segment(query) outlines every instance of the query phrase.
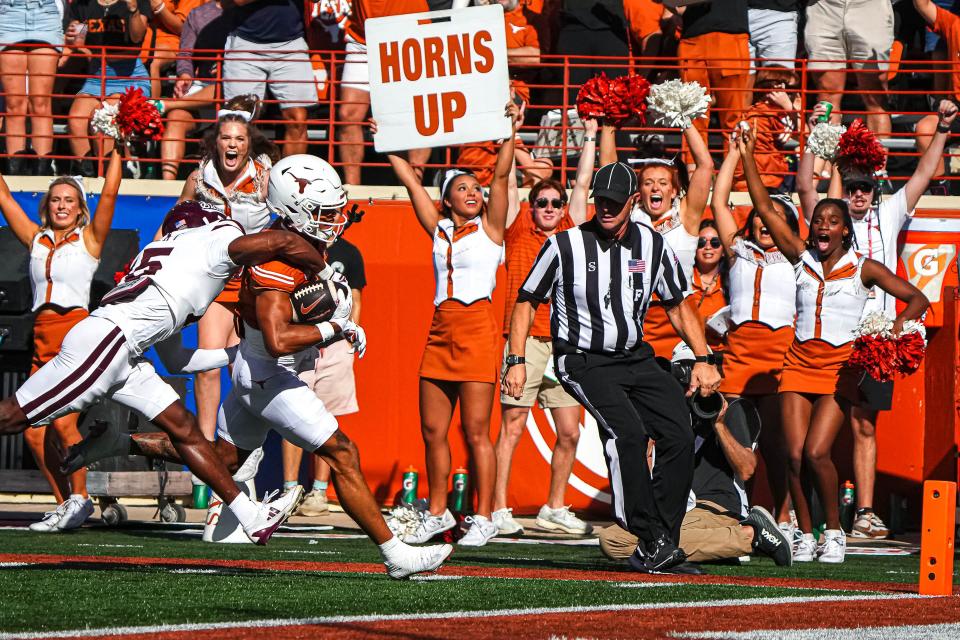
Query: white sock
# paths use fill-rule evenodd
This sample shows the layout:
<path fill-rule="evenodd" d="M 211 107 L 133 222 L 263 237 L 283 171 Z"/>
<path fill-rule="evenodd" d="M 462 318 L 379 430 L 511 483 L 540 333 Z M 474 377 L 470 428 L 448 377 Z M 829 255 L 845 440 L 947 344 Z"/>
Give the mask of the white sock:
<path fill-rule="evenodd" d="M 389 560 L 392 555 L 394 555 L 406 546 L 406 545 L 395 536 L 393 536 L 386 542 L 379 545 L 378 546 L 384 558 Z"/>
<path fill-rule="evenodd" d="M 68 500 L 73 500 L 81 502 L 85 502 L 86 498 L 83 496 L 79 494 L 70 494 L 68 498 Z"/>
<path fill-rule="evenodd" d="M 252 525 L 256 519 L 258 514 L 258 506 L 245 494 L 241 492 L 237 496 L 228 506 L 237 518 L 239 522 L 245 529 Z"/>

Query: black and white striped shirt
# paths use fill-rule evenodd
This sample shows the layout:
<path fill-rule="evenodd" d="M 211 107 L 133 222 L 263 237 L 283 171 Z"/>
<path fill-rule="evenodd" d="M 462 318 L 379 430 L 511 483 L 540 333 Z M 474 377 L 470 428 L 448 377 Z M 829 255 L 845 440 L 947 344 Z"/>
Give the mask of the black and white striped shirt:
<path fill-rule="evenodd" d="M 647 225 L 629 222 L 627 231 L 621 239 L 609 239 L 600 234 L 599 224 L 593 219 L 580 226 L 552 236 L 543 246 L 519 292 L 518 300 L 540 304 L 552 299 L 551 331 L 559 353 L 566 346 L 586 352 L 613 354 L 636 350 L 643 339 L 642 324 L 653 292 L 657 293 L 664 306 L 670 308 L 680 303 L 688 293 L 688 286 L 675 254 L 659 233 Z"/>

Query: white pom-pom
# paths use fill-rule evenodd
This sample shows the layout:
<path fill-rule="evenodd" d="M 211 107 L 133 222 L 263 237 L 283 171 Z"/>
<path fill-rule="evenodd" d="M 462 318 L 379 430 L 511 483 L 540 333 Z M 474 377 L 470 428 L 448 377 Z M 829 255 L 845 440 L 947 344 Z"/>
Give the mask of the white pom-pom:
<path fill-rule="evenodd" d="M 675 79 L 652 86 L 647 97 L 647 101 L 649 108 L 653 113 L 655 124 L 683 129 L 689 128 L 694 120 L 705 116 L 711 103 L 711 97 L 699 83 L 695 82 L 686 83 Z"/>
<path fill-rule="evenodd" d="M 411 505 L 401 505 L 392 509 L 386 520 L 389 529 L 402 540 L 405 537 L 414 533 L 424 518 L 425 514 Z"/>
<path fill-rule="evenodd" d="M 892 337 L 893 322 L 883 311 L 873 311 L 862 318 L 854 332 L 856 336 L 873 336 Z"/>
<path fill-rule="evenodd" d="M 817 157 L 826 160 L 831 161 L 835 160 L 841 135 L 846 132 L 846 127 L 838 124 L 832 124 L 825 122 L 819 122 L 812 130 L 807 139 L 806 148 Z"/>
<path fill-rule="evenodd" d="M 119 109 L 117 104 L 104 104 L 91 115 L 90 125 L 93 131 L 102 133 L 107 136 L 117 139 L 121 138 L 116 123 L 116 119 Z"/>
<path fill-rule="evenodd" d="M 904 323 L 902 333 L 901 335 L 912 333 L 919 333 L 926 344 L 926 331 L 925 326 L 921 320 L 909 320 Z"/>

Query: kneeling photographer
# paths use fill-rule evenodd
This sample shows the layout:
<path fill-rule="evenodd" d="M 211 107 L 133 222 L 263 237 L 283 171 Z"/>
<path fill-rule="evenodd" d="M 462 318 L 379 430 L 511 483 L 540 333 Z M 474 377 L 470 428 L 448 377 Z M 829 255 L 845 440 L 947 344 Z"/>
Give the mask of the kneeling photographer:
<path fill-rule="evenodd" d="M 720 394 L 704 397 L 697 394 L 690 397 L 688 402 L 695 433 L 695 463 L 693 484 L 680 531 L 680 547 L 691 562 L 704 562 L 738 558 L 754 551 L 769 556 L 781 567 L 793 564 L 790 543 L 769 513 L 759 505 L 748 509 L 744 483 L 752 476 L 757 463 L 755 449 L 760 433 L 760 417 L 751 401 L 741 398 L 735 399 L 728 405 Z M 599 532 L 601 550 L 610 559 L 627 559 L 633 552 L 638 538 L 615 524 Z M 681 384 L 688 384 L 694 358 L 685 344 L 675 350 L 673 363 L 657 358 L 663 368 L 669 370 Z"/>

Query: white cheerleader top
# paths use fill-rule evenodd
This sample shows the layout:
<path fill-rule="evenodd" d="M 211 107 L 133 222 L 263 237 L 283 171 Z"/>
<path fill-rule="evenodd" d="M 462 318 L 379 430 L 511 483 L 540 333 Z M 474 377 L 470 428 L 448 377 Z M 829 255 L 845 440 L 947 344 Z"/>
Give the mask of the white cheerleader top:
<path fill-rule="evenodd" d="M 736 258 L 730 268 L 727 281 L 731 310 L 731 319 L 735 326 L 751 321 L 759 322 L 773 329 L 793 326 L 796 314 L 796 278 L 793 266 L 778 249 L 763 250 L 753 242 L 737 237 L 732 248 Z"/>
<path fill-rule="evenodd" d="M 443 218 L 438 223 L 433 236 L 433 260 L 436 285 L 434 303 L 436 307 L 446 300 L 456 300 L 465 304 L 470 304 L 482 299 L 490 299 L 495 286 L 497 269 L 504 259 L 504 247 L 491 239 L 486 233 L 481 216 L 477 216 L 455 230 L 452 219 Z"/>
<path fill-rule="evenodd" d="M 100 260 L 92 256 L 87 249 L 83 237 L 84 227 L 78 227 L 68 233 L 61 242 L 57 243 L 52 229 L 43 229 L 34 238 L 31 246 L 29 270 L 33 289 L 33 312 L 46 305 L 54 305 L 67 309 L 88 307 L 92 280 Z"/>
<path fill-rule="evenodd" d="M 794 265 L 797 286 L 796 295 L 797 312 L 796 339 L 801 342 L 816 339 L 822 340 L 833 346 L 841 346 L 854 340 L 854 331 L 859 323 L 870 292 L 863 284 L 861 273 L 865 257 L 857 253 L 851 247 L 827 276 L 823 276 L 822 264 L 808 251 L 802 252 L 800 261 Z"/>
<path fill-rule="evenodd" d="M 689 288 L 692 280 L 697 248 L 698 236 L 692 235 L 685 229 L 680 216 L 679 201 L 676 201 L 670 211 L 655 222 L 651 218 L 639 205 L 635 206 L 630 215 L 631 221 L 647 225 L 658 231 L 673 250 L 678 260 Z"/>
<path fill-rule="evenodd" d="M 240 223 L 247 234 L 255 233 L 266 227 L 270 222 L 270 212 L 264 197 L 264 186 L 269 178 L 269 173 L 272 163 L 267 155 L 261 155 L 255 160 L 250 158 L 243 173 L 235 181 L 233 191 L 228 194 L 226 186 L 222 184 L 214 162 L 208 158 L 203 160 L 195 176 L 195 189 L 198 200 L 212 205 L 223 211 L 225 215 Z"/>

